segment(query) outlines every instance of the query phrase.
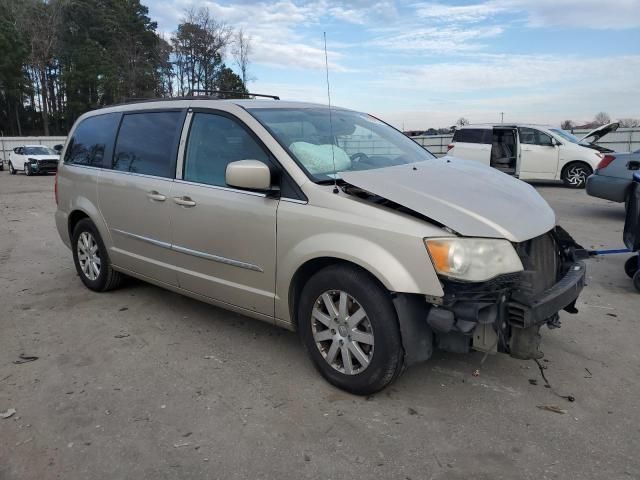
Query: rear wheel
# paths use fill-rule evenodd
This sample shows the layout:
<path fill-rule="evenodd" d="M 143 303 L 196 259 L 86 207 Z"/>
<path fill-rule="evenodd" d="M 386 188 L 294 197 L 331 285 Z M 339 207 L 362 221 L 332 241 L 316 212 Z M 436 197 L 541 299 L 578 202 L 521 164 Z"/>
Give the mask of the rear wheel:
<path fill-rule="evenodd" d="M 16 171 L 11 162 L 9 162 L 9 170 L 11 175 L 15 175 L 16 173 Z"/>
<path fill-rule="evenodd" d="M 90 219 L 84 218 L 75 226 L 72 238 L 72 246 L 74 262 L 77 272 L 85 286 L 92 290 L 101 292 L 110 290 L 118 287 L 122 280 L 122 274 L 113 269 L 105 246 L 96 227 Z"/>
<path fill-rule="evenodd" d="M 633 278 L 633 284 L 637 291 L 640 292 L 640 271 L 637 271 Z"/>
<path fill-rule="evenodd" d="M 403 352 L 396 314 L 388 292 L 364 271 L 344 265 L 336 265 L 325 268 L 311 277 L 302 291 L 298 308 L 298 327 L 301 338 L 318 371 L 333 385 L 355 394 L 364 395 L 375 393 L 390 384 L 402 372 Z"/>
<path fill-rule="evenodd" d="M 592 168 L 585 163 L 579 162 L 569 163 L 563 170 L 561 177 L 565 185 L 571 188 L 585 188 L 587 179 L 593 172 Z"/>

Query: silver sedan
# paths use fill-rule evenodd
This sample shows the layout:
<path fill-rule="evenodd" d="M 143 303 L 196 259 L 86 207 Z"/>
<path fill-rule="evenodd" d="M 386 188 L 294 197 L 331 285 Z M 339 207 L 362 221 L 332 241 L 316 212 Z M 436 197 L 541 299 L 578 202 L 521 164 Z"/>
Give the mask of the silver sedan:
<path fill-rule="evenodd" d="M 640 171 L 640 150 L 629 153 L 616 153 L 606 154 L 593 174 L 587 179 L 586 190 L 589 195 L 617 202 L 626 202 L 630 189 L 634 172 Z"/>

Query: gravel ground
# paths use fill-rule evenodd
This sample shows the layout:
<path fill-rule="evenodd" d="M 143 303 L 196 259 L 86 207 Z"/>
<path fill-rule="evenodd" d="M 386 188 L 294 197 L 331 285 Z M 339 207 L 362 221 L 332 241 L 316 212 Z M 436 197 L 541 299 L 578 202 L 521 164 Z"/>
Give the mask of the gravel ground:
<path fill-rule="evenodd" d="M 70 252 L 62 245 L 54 226 L 53 177 L 10 176 L 0 171 L 0 413 L 12 407 L 17 411 L 10 419 L 0 419 L 0 479 L 241 478 L 537 479 L 640 478 L 640 357 L 637 351 L 640 298 L 623 272 L 624 254 L 589 260 L 589 284 L 580 299 L 578 316 L 563 313 L 561 330 L 543 330 L 546 374 L 557 393 L 576 396 L 572 404 L 545 387 L 535 363 L 519 361 L 503 355 L 489 356 L 481 367 L 481 353 L 462 356 L 438 352 L 430 362 L 408 369 L 399 381 L 380 394 L 367 398 L 354 397 L 328 385 L 313 369 L 294 334 L 134 280 L 115 292 L 96 294 L 84 288 L 75 273 Z M 622 206 L 586 196 L 585 192 L 548 184 L 536 186 L 556 210 L 560 223 L 587 247 L 619 248 L 624 217 Z M 16 365 L 20 354 L 39 356 L 37 361 Z M 567 411 L 563 415 L 536 407 L 550 404 Z"/>

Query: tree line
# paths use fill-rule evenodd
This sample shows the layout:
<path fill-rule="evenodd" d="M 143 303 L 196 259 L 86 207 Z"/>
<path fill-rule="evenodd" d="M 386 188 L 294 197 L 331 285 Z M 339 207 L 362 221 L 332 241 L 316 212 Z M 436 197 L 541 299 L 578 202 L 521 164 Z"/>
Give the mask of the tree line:
<path fill-rule="evenodd" d="M 578 124 L 571 120 L 565 120 L 561 122 L 561 128 L 565 130 L 572 130 L 576 128 L 594 128 L 605 125 L 612 122 L 612 120 L 609 114 L 605 112 L 600 112 L 595 115 L 593 120 L 583 125 Z M 640 119 L 630 118 L 621 118 L 615 121 L 618 122 L 620 127 L 626 128 L 629 127 L 640 127 Z"/>
<path fill-rule="evenodd" d="M 251 39 L 247 34 L 216 20 L 206 8 L 188 10 L 170 39 L 163 38 L 157 31 L 157 23 L 152 21 L 147 8 L 138 0 L 0 0 L 0 133 L 6 136 L 66 134 L 76 119 L 86 111 L 134 99 L 181 96 L 195 90 L 222 90 L 236 92 L 239 96 L 246 93 L 251 50 Z M 236 74 L 224 61 L 229 52 L 241 75 Z"/>

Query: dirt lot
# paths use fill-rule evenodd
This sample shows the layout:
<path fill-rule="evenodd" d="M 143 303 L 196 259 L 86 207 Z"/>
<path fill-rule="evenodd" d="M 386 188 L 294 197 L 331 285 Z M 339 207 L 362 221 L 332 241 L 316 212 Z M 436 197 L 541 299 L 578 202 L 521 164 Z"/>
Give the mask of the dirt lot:
<path fill-rule="evenodd" d="M 562 314 L 563 328 L 543 331 L 546 373 L 557 393 L 576 396 L 572 404 L 545 388 L 535 363 L 518 361 L 502 355 L 490 356 L 481 367 L 482 354 L 460 355 L 438 353 L 430 362 L 409 369 L 390 389 L 368 399 L 350 396 L 328 385 L 314 370 L 292 333 L 135 281 L 112 293 L 96 294 L 83 287 L 74 270 L 71 255 L 59 239 L 53 223 L 53 177 L 12 176 L 0 171 L 0 413 L 14 407 L 18 412 L 10 419 L 0 419 L 0 479 L 240 478 L 515 479 L 640 478 L 640 356 L 638 352 L 640 298 L 623 272 L 624 255 L 590 260 L 589 285 L 580 299 L 578 316 Z M 622 206 L 588 197 L 583 191 L 571 191 L 555 185 L 537 186 L 556 211 L 560 222 L 586 247 L 619 248 L 624 215 Z M 32 363 L 14 364 L 21 353 L 40 357 Z M 542 410 L 539 405 L 554 405 L 566 410 L 565 415 Z"/>

